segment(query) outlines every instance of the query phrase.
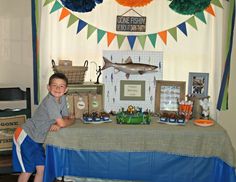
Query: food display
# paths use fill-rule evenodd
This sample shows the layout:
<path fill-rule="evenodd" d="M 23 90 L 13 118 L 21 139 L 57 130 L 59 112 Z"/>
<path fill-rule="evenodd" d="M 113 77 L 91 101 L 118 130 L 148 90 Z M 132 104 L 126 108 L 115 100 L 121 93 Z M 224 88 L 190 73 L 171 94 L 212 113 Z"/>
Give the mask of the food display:
<path fill-rule="evenodd" d="M 185 125 L 185 115 L 182 114 L 178 114 L 174 112 L 170 112 L 170 113 L 165 112 L 160 114 L 158 122 L 167 124 L 178 125 Z"/>
<path fill-rule="evenodd" d="M 150 124 L 151 120 L 151 115 L 149 111 L 144 112 L 143 113 L 141 108 L 135 108 L 135 107 L 131 105 L 127 108 L 126 112 L 122 107 L 122 110 L 116 114 L 116 120 L 118 124 Z"/>

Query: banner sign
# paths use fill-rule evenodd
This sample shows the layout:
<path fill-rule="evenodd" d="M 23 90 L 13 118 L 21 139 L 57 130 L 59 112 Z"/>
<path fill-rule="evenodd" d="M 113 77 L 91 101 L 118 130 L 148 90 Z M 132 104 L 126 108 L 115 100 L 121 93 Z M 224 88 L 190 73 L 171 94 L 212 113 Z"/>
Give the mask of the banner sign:
<path fill-rule="evenodd" d="M 137 32 L 145 32 L 146 30 L 146 17 L 142 16 L 143 17 L 131 16 L 117 16 L 116 27 L 116 31 L 120 31 Z"/>

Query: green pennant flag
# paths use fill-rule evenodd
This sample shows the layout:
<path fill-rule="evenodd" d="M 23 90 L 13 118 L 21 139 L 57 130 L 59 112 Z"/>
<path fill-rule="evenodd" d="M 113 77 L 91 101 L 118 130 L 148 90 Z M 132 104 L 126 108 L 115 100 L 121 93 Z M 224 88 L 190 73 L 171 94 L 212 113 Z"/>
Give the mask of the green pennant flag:
<path fill-rule="evenodd" d="M 104 36 L 106 32 L 104 30 L 98 29 L 97 30 L 97 43 L 99 43 Z"/>
<path fill-rule="evenodd" d="M 203 22 L 206 24 L 206 21 L 205 16 L 203 11 L 201 12 L 200 12 L 193 14 Z"/>
<path fill-rule="evenodd" d="M 119 47 L 120 48 L 125 38 L 125 36 L 123 35 L 117 35 L 118 48 Z"/>
<path fill-rule="evenodd" d="M 176 42 L 177 40 L 177 29 L 178 28 L 174 27 L 170 29 L 168 29 L 168 31 L 175 40 Z"/>
<path fill-rule="evenodd" d="M 196 21 L 194 16 L 193 16 L 186 21 L 189 25 L 191 25 L 194 29 L 198 30 L 197 27 Z"/>
<path fill-rule="evenodd" d="M 45 6 L 49 4 L 54 1 L 56 0 L 45 0 L 43 7 L 44 6 Z"/>
<path fill-rule="evenodd" d="M 74 15 L 75 14 L 70 14 L 69 20 L 67 25 L 67 29 L 69 27 L 79 19 L 79 18 Z"/>
<path fill-rule="evenodd" d="M 157 33 L 153 33 L 155 34 L 149 34 L 148 36 L 154 48 L 155 48 L 156 41 Z"/>
<path fill-rule="evenodd" d="M 93 26 L 89 24 L 88 24 L 87 37 L 87 39 L 91 36 L 96 29 L 97 28 Z"/>
<path fill-rule="evenodd" d="M 218 0 L 211 0 L 211 3 L 221 8 L 223 8 L 223 7 L 220 1 Z"/>
<path fill-rule="evenodd" d="M 143 50 L 145 45 L 146 39 L 146 35 L 140 35 L 138 36 L 137 36 L 140 43 L 142 47 Z"/>
<path fill-rule="evenodd" d="M 62 5 L 56 0 L 50 12 L 50 14 L 60 9 L 61 7 L 62 9 Z"/>

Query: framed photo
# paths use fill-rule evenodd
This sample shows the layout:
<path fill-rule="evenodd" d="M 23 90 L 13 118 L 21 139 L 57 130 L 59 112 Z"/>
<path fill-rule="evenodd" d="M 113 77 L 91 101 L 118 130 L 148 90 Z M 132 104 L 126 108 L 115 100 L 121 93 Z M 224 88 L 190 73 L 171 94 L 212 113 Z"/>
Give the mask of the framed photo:
<path fill-rule="evenodd" d="M 120 83 L 120 100 L 131 100 L 135 101 L 140 100 L 145 100 L 145 81 L 140 81 L 132 80 L 134 81 L 128 80 L 121 80 Z"/>
<path fill-rule="evenodd" d="M 189 72 L 188 89 L 188 95 L 200 97 L 204 97 L 208 96 L 208 87 L 209 73 L 203 73 L 193 72 Z"/>
<path fill-rule="evenodd" d="M 155 111 L 158 113 L 165 111 L 166 112 L 174 112 L 178 111 L 178 104 L 181 100 L 185 100 L 185 92 L 186 82 L 182 81 L 168 81 L 158 80 L 156 83 L 156 90 L 155 107 Z"/>

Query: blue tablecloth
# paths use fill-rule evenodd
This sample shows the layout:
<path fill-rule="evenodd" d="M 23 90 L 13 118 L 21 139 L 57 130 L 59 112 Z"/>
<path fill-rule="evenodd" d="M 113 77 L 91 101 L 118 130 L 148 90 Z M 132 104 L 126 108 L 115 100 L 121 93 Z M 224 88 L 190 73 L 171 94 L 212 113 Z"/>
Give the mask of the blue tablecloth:
<path fill-rule="evenodd" d="M 47 158 L 45 171 L 44 182 L 52 182 L 55 177 L 67 175 L 74 176 L 109 179 L 132 180 L 158 182 L 236 182 L 235 169 L 216 157 L 210 157 L 206 158 L 202 157 L 189 157 L 165 153 L 159 152 L 119 152 L 115 151 L 107 152 L 99 152 L 91 151 L 73 150 L 65 149 L 48 145 L 46 151 Z"/>

